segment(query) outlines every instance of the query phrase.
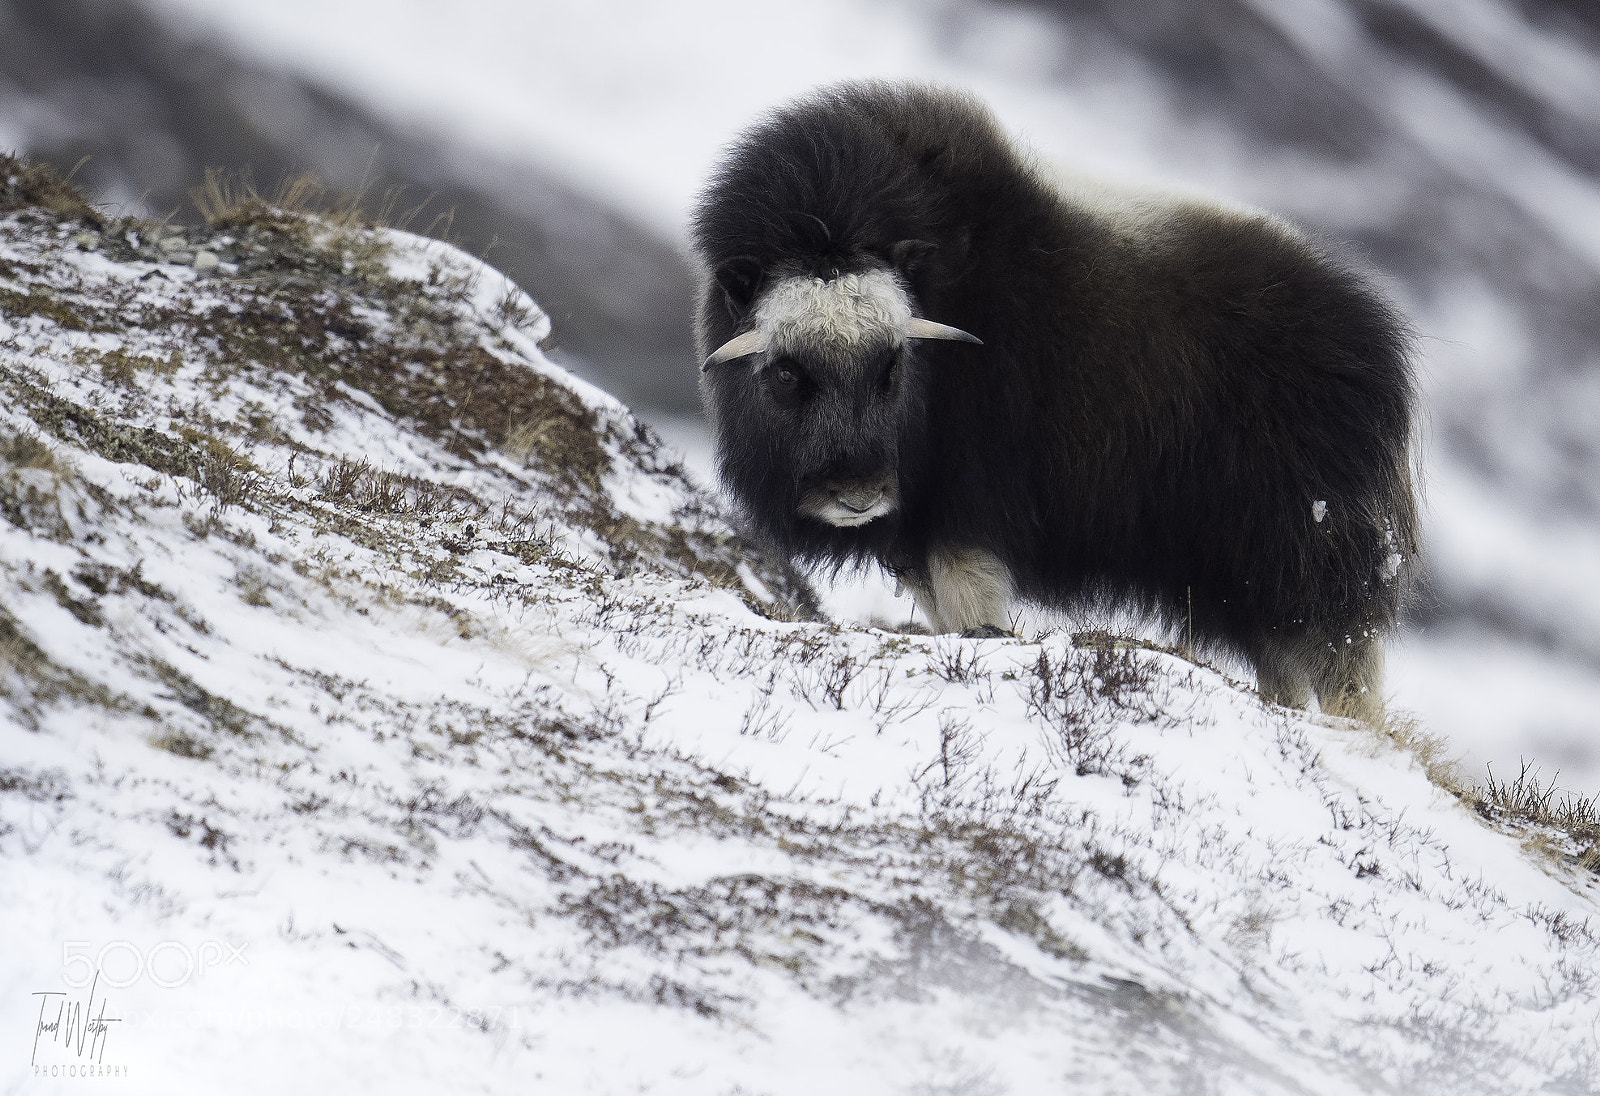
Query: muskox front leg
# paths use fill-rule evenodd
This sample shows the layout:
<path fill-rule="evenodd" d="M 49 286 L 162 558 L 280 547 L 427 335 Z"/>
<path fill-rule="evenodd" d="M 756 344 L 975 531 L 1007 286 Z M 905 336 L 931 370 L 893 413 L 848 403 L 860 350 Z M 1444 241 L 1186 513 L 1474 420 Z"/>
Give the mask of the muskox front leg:
<path fill-rule="evenodd" d="M 1012 634 L 1008 612 L 1013 593 L 1013 581 L 1009 570 L 998 557 L 982 549 L 956 549 L 930 552 L 926 573 L 902 575 L 935 634 L 957 633 L 987 636 Z"/>
<path fill-rule="evenodd" d="M 1265 701 L 1293 708 L 1306 709 L 1309 705 L 1314 692 L 1304 644 L 1279 641 L 1265 643 L 1251 658 L 1257 675 L 1258 692 Z"/>

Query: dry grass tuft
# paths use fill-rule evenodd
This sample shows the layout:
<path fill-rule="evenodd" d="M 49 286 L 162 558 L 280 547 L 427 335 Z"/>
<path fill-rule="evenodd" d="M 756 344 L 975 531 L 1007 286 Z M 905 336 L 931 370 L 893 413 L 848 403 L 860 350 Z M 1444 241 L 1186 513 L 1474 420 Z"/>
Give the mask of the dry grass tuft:
<path fill-rule="evenodd" d="M 164 750 L 179 756 L 199 760 L 207 760 L 214 751 L 211 745 L 181 730 L 174 730 L 148 739 L 153 747 Z"/>
<path fill-rule="evenodd" d="M 99 229 L 105 227 L 105 219 L 71 183 L 70 176 L 64 179 L 51 164 L 28 161 L 8 154 L 0 153 L 0 213 L 33 207 L 46 209 L 64 218 L 83 222 Z"/>
<path fill-rule="evenodd" d="M 1442 737 L 1425 733 L 1418 718 L 1407 712 L 1391 708 L 1386 710 L 1380 720 L 1369 724 L 1380 740 L 1415 757 L 1432 783 L 1459 798 L 1469 798 L 1475 791 L 1461 771 L 1459 761 L 1447 753 L 1447 741 Z"/>
<path fill-rule="evenodd" d="M 1509 825 L 1536 829 L 1524 844 L 1558 858 L 1573 860 L 1586 870 L 1600 871 L 1600 797 L 1566 793 L 1558 798 L 1555 777 L 1544 783 L 1532 763 L 1524 760 L 1516 777 L 1509 781 L 1498 779 L 1490 767 L 1484 785 L 1473 784 L 1463 773 L 1459 760 L 1448 756 L 1446 739 L 1425 733 L 1414 715 L 1390 710 L 1372 727 L 1381 740 L 1416 757 L 1431 783 L 1456 797 L 1486 820 L 1501 827 Z"/>
<path fill-rule="evenodd" d="M 304 173 L 284 179 L 275 190 L 270 199 L 260 195 L 248 173 L 236 178 L 226 171 L 207 169 L 204 184 L 190 190 L 190 199 L 209 225 L 234 228 L 261 227 L 282 230 L 290 220 L 308 213 L 322 213 L 320 205 L 326 190 L 312 173 Z M 347 227 L 354 211 L 346 209 L 341 227 Z"/>
<path fill-rule="evenodd" d="M 1568 792 L 1557 798 L 1556 777 L 1541 783 L 1538 770 L 1524 760 L 1516 777 L 1508 782 L 1497 779 L 1490 768 L 1485 786 L 1471 790 L 1469 801 L 1482 816 L 1492 821 L 1518 823 L 1564 834 L 1579 851 L 1575 859 L 1579 865 L 1591 871 L 1600 870 L 1600 796 L 1585 796 Z"/>
<path fill-rule="evenodd" d="M 319 496 L 331 502 L 349 504 L 361 512 L 420 518 L 426 524 L 432 520 L 457 521 L 477 521 L 489 514 L 489 508 L 465 489 L 375 468 L 364 459 L 356 460 L 341 457 L 325 467 L 315 482 Z M 510 521 L 509 502 L 503 516 Z"/>
<path fill-rule="evenodd" d="M 596 423 L 592 415 L 585 415 L 582 408 L 553 403 L 536 409 L 538 416 L 515 421 L 506 430 L 501 449 L 510 457 L 525 464 L 532 460 L 548 468 L 564 471 L 570 479 L 590 492 L 598 492 L 603 474 L 610 468 L 610 458 L 598 444 Z"/>
<path fill-rule="evenodd" d="M 1524 834 L 1525 848 L 1576 863 L 1587 870 L 1600 872 L 1600 797 L 1567 793 L 1558 798 L 1555 777 L 1544 783 L 1531 763 L 1524 760 L 1517 776 L 1508 782 L 1496 778 L 1491 768 L 1483 785 L 1474 784 L 1463 772 L 1460 761 L 1447 753 L 1448 742 L 1442 737 L 1425 733 L 1415 715 L 1389 708 L 1379 720 L 1368 723 L 1379 741 L 1414 756 L 1431 782 L 1456 798 L 1498 828 L 1530 828 L 1535 832 Z"/>
<path fill-rule="evenodd" d="M 213 498 L 219 512 L 235 505 L 244 505 L 259 496 L 264 485 L 264 477 L 252 468 L 248 460 L 231 449 L 220 456 L 208 452 L 201 460 L 197 481 L 200 487 Z"/>
<path fill-rule="evenodd" d="M 373 205 L 369 201 L 373 196 L 365 178 L 354 192 L 342 193 L 331 191 L 310 171 L 284 178 L 268 197 L 260 194 L 248 173 L 235 176 L 221 169 L 207 169 L 204 183 L 190 190 L 191 201 L 210 226 L 245 228 L 250 226 L 282 229 L 286 221 L 312 215 L 331 228 L 351 230 L 388 226 L 411 232 L 432 201 L 432 196 L 407 206 L 404 188 L 388 187 Z M 446 239 L 453 224 L 454 210 L 438 212 L 419 234 Z"/>

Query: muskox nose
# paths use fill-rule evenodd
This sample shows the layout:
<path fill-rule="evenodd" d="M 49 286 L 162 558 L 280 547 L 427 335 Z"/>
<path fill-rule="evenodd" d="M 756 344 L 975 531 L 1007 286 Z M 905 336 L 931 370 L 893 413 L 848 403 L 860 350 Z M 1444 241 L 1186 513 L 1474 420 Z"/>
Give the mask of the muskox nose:
<path fill-rule="evenodd" d="M 853 513 L 864 513 L 876 506 L 885 497 L 882 487 L 869 489 L 835 490 L 834 497 L 841 505 Z"/>
<path fill-rule="evenodd" d="M 899 504 L 895 481 L 885 474 L 868 480 L 829 480 L 804 493 L 800 501 L 799 512 L 826 524 L 847 528 L 863 525 L 895 510 Z"/>

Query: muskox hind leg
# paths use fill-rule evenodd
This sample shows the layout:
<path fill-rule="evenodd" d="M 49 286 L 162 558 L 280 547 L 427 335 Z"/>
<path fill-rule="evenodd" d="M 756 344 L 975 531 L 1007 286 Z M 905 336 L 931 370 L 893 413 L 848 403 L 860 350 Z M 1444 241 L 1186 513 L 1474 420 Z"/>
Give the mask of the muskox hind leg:
<path fill-rule="evenodd" d="M 1008 610 L 1013 594 L 1013 581 L 1009 570 L 994 554 L 981 549 L 968 548 L 953 550 L 937 550 L 930 553 L 926 575 L 902 575 L 935 634 L 956 633 L 986 635 L 1010 635 L 1011 631 Z"/>
<path fill-rule="evenodd" d="M 1377 723 L 1381 721 L 1384 710 L 1382 696 L 1383 662 L 1382 638 L 1375 630 L 1359 631 L 1330 640 L 1301 639 L 1265 643 L 1252 658 L 1258 677 L 1258 691 L 1265 700 L 1297 708 L 1306 708 L 1314 694 L 1323 713 Z"/>
<path fill-rule="evenodd" d="M 1313 679 L 1320 707 L 1326 713 L 1360 720 L 1376 725 L 1382 722 L 1384 711 L 1382 692 L 1384 663 L 1381 637 L 1375 631 L 1358 631 L 1354 634 L 1340 637 L 1323 648 L 1321 660 Z"/>

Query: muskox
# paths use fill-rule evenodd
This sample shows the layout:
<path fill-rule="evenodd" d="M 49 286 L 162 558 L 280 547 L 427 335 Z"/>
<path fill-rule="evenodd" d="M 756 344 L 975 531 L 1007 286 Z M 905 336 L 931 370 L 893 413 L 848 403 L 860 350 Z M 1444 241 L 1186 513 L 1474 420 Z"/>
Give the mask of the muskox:
<path fill-rule="evenodd" d="M 878 563 L 908 586 L 936 632 L 1008 633 L 1013 597 L 1068 612 L 1111 605 L 1137 611 L 1201 645 L 1247 658 L 1267 699 L 1371 718 L 1381 713 L 1382 635 L 1395 624 L 1417 550 L 1417 515 L 1411 475 L 1414 397 L 1408 325 L 1379 291 L 1340 251 L 1267 214 L 1181 196 L 1099 193 L 1051 184 L 971 96 L 944 89 L 872 82 L 830 86 L 772 114 L 736 140 L 700 197 L 691 230 L 705 273 L 698 313 L 703 399 L 715 433 L 720 477 L 752 527 L 790 556 L 814 566 Z"/>

